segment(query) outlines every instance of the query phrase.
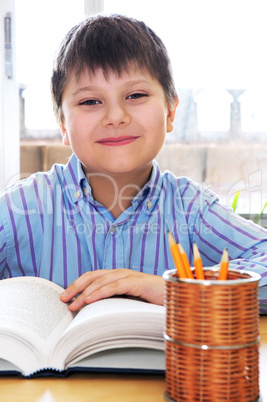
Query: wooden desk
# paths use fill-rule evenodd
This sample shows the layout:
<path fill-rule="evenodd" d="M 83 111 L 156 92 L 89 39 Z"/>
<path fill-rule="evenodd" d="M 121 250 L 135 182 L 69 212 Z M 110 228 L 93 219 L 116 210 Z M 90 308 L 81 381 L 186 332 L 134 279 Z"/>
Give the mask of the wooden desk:
<path fill-rule="evenodd" d="M 6 377 L 0 378 L 0 401 L 7 402 L 94 402 L 150 402 L 164 401 L 165 381 L 163 376 L 112 375 L 96 374 L 74 374 L 67 378 L 53 378 L 23 379 L 15 377 Z M 263 401 L 267 401 L 267 316 L 260 318 L 261 344 L 260 369 L 261 393 Z"/>

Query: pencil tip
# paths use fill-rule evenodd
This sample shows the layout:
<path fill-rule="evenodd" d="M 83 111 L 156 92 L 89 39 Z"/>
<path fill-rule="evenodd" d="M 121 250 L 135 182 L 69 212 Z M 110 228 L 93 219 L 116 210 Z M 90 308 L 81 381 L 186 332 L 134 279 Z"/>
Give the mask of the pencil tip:
<path fill-rule="evenodd" d="M 175 241 L 170 231 L 168 231 L 167 235 L 168 233 L 168 237 L 169 243 L 170 245 L 175 244 Z"/>
<path fill-rule="evenodd" d="M 193 244 L 193 252 L 194 260 L 199 259 L 200 257 L 200 255 L 198 247 L 195 241 Z"/>
<path fill-rule="evenodd" d="M 223 251 L 221 259 L 222 262 L 224 262 L 228 261 L 229 256 L 228 251 L 228 250 L 226 247 Z"/>

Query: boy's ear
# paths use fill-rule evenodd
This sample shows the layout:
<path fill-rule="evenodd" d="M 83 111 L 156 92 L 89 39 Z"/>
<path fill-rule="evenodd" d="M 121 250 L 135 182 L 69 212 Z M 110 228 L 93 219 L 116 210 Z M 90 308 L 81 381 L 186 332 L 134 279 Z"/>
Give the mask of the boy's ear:
<path fill-rule="evenodd" d="M 68 133 L 66 128 L 64 124 L 64 122 L 60 122 L 62 123 L 58 123 L 62 136 L 62 141 L 64 145 L 69 146 L 70 144 Z"/>
<path fill-rule="evenodd" d="M 179 98 L 177 97 L 174 101 L 172 105 L 168 107 L 167 124 L 167 133 L 173 131 L 174 125 L 174 123 L 176 112 L 177 107 L 179 103 Z"/>

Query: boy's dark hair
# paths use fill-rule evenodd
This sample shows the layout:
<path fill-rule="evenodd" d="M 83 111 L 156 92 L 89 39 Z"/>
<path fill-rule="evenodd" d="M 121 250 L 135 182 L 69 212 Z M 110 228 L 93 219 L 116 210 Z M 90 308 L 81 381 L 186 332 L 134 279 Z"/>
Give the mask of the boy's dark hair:
<path fill-rule="evenodd" d="M 165 47 L 160 38 L 143 22 L 130 18 L 118 15 L 110 16 L 98 16 L 86 19 L 69 31 L 61 45 L 54 67 L 51 82 L 52 97 L 55 113 L 59 122 L 62 118 L 62 95 L 71 73 L 74 73 L 77 79 L 86 68 L 90 73 L 94 73 L 100 67 L 107 76 L 110 70 L 120 74 L 127 69 L 132 64 L 148 72 L 159 81 L 163 88 L 168 103 L 172 104 L 177 97 L 171 70 L 170 61 Z"/>

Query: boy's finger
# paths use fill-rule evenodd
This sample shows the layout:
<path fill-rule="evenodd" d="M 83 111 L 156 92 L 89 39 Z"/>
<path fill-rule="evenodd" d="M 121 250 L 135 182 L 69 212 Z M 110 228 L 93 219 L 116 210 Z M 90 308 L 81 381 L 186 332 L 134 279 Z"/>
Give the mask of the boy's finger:
<path fill-rule="evenodd" d="M 84 306 L 85 303 L 84 298 L 79 298 L 79 297 L 75 299 L 69 306 L 69 310 L 74 312 L 79 310 L 80 308 Z"/>
<path fill-rule="evenodd" d="M 100 276 L 103 276 L 106 272 L 98 270 L 100 271 L 90 271 L 85 273 L 75 280 L 71 285 L 67 287 L 60 297 L 60 300 L 67 302 L 69 301 L 78 294 L 80 293 L 95 280 Z"/>
<path fill-rule="evenodd" d="M 118 281 L 117 281 L 106 285 L 100 288 L 91 294 L 85 297 L 85 303 L 88 304 L 97 301 L 101 299 L 110 297 L 118 295 L 127 295 L 131 289 L 131 286 L 128 280 L 123 279 Z M 133 295 L 136 296 L 138 295 Z"/>
<path fill-rule="evenodd" d="M 72 311 L 77 311 L 86 304 L 89 304 L 99 300 L 117 295 L 127 294 L 131 287 L 128 281 L 124 279 L 116 281 L 114 281 L 103 286 L 98 288 L 97 290 L 92 293 L 88 294 L 88 288 L 69 305 L 69 309 Z"/>
<path fill-rule="evenodd" d="M 100 289 L 104 288 L 106 286 L 116 287 L 120 280 L 126 280 L 124 279 L 130 280 L 130 276 L 132 277 L 134 274 L 130 273 L 131 275 L 129 275 L 129 271 L 130 270 L 124 269 L 119 269 L 115 270 L 109 270 L 106 274 L 94 279 L 84 290 L 83 293 L 84 296 L 87 297 L 96 292 Z"/>
<path fill-rule="evenodd" d="M 115 270 L 105 270 L 89 271 L 85 273 L 75 280 L 62 294 L 60 298 L 63 302 L 67 302 L 77 295 L 85 290 L 85 289 L 90 287 L 90 292 L 93 292 L 99 288 L 109 283 L 111 283 L 120 279 L 126 278 L 130 273 L 131 275 L 136 274 L 131 271 L 127 269 L 117 269 Z"/>

